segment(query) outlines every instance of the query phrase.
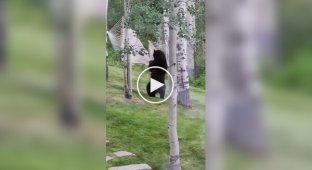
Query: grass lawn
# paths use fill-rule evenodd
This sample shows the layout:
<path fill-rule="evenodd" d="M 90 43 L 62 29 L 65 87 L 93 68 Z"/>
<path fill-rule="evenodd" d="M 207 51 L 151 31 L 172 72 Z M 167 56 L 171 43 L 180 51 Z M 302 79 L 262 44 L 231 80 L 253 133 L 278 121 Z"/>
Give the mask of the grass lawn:
<path fill-rule="evenodd" d="M 10 15 L 13 19 L 9 21 L 8 70 L 4 73 L 0 75 L 0 169 L 7 170 L 79 170 L 91 169 L 89 170 L 105 169 L 105 125 L 106 121 L 105 110 L 105 83 L 104 64 L 105 48 L 103 48 L 105 39 L 103 30 L 92 28 L 88 31 L 84 37 L 82 46 L 80 71 L 82 99 L 82 112 L 83 122 L 80 128 L 75 130 L 65 130 L 59 126 L 57 115 L 56 74 L 56 58 L 54 57 L 55 41 L 52 31 L 49 26 L 28 20 L 18 21 L 14 20 L 15 15 L 14 11 Z"/>
<path fill-rule="evenodd" d="M 168 110 L 166 102 L 161 104 L 150 104 L 143 101 L 139 96 L 136 90 L 134 90 L 132 101 L 123 98 L 122 70 L 116 67 L 110 67 L 110 79 L 107 85 L 107 137 L 110 141 L 110 143 L 107 147 L 107 154 L 111 156 L 113 151 L 126 150 L 136 154 L 137 157 L 117 159 L 112 160 L 109 164 L 110 166 L 117 165 L 124 165 L 132 163 L 147 163 L 155 169 L 163 169 L 166 167 L 168 155 L 168 142 L 167 138 L 168 134 L 167 129 L 167 114 Z M 178 120 L 179 124 L 179 133 L 181 152 L 182 161 L 184 169 L 203 169 L 204 161 L 203 136 L 203 128 L 204 122 L 200 117 L 204 110 L 204 106 L 202 102 L 199 102 L 194 99 L 194 109 L 189 110 L 179 107 L 179 116 Z M 141 69 L 134 69 L 133 74 L 133 85 L 135 85 L 137 77 Z M 203 94 L 205 92 L 200 89 L 196 89 L 199 94 Z"/>
<path fill-rule="evenodd" d="M 143 101 L 139 96 L 135 88 L 132 100 L 128 100 L 123 97 L 123 73 L 121 68 L 117 66 L 110 66 L 109 76 L 109 82 L 107 82 L 107 137 L 110 141 L 107 147 L 107 155 L 113 156 L 113 152 L 121 150 L 129 151 L 137 155 L 136 157 L 116 158 L 109 162 L 108 166 L 114 166 L 138 163 L 146 163 L 156 170 L 165 169 L 168 159 L 168 151 L 167 116 L 168 108 L 167 103 L 157 104 L 150 104 Z M 253 158 L 232 148 L 227 149 L 225 169 L 232 170 L 291 170 L 295 169 L 306 170 L 310 169 L 312 165 L 312 136 L 311 138 L 312 127 L 310 122 L 312 119 L 312 98 L 304 94 L 300 94 L 271 87 L 266 87 L 264 91 L 264 117 L 270 149 L 268 155 L 265 159 Z M 192 109 L 178 108 L 178 131 L 180 143 L 182 168 L 188 170 L 204 170 L 204 149 L 203 145 L 204 139 L 204 122 L 203 118 L 204 110 L 204 90 L 192 87 L 191 92 L 193 107 Z M 133 84 L 135 85 L 136 78 L 142 69 L 138 67 L 133 70 Z"/>

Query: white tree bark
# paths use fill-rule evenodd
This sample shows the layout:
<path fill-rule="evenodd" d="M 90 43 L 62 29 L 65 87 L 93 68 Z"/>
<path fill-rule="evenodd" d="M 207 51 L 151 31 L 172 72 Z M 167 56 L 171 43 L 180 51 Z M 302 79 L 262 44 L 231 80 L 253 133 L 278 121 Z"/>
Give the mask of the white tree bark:
<path fill-rule="evenodd" d="M 106 39 L 106 44 L 107 42 L 107 14 L 108 4 L 108 0 L 104 0 L 105 2 L 105 6 L 104 10 L 105 8 L 104 14 L 105 18 L 104 16 L 105 26 L 105 31 L 106 35 L 105 33 Z M 106 69 L 106 74 L 105 72 L 106 76 L 106 81 L 108 81 L 109 77 L 109 65 L 108 54 L 108 50 L 106 45 L 106 66 L 105 65 Z"/>
<path fill-rule="evenodd" d="M 206 170 L 218 170 L 222 169 L 222 149 L 225 136 L 231 143 L 250 151 L 261 151 L 264 147 L 264 137 L 262 127 L 260 112 L 260 86 L 258 72 L 258 46 L 256 32 L 257 27 L 256 4 L 261 0 L 249 0 L 240 2 L 223 0 L 206 0 L 206 58 Z"/>
<path fill-rule="evenodd" d="M 179 36 L 177 38 L 177 42 L 176 47 L 177 45 L 177 51 L 176 55 L 177 59 L 177 76 L 178 96 L 178 104 L 179 104 L 186 107 L 191 107 L 191 103 L 189 87 L 189 79 L 187 69 L 187 39 L 183 37 Z M 182 22 L 186 22 L 185 18 L 186 12 L 186 1 L 184 0 L 179 0 L 178 3 L 177 7 L 178 15 L 182 18 Z"/>
<path fill-rule="evenodd" d="M 229 11 L 229 21 L 230 25 L 227 28 L 226 33 L 228 36 L 228 51 L 226 61 L 225 73 L 227 77 L 227 82 L 225 83 L 229 92 L 228 97 L 227 137 L 231 143 L 236 145 L 248 151 L 255 153 L 264 152 L 265 150 L 265 140 L 261 115 L 261 95 L 260 97 L 261 90 L 259 74 L 259 55 L 258 30 L 262 28 L 258 25 L 260 21 L 257 14 L 257 10 L 259 3 L 263 0 L 248 0 L 233 6 L 233 9 Z"/>
<path fill-rule="evenodd" d="M 190 38 L 187 43 L 187 68 L 188 74 L 190 78 L 194 78 L 195 76 L 195 62 L 194 58 L 196 43 L 195 35 L 196 33 L 196 28 L 195 15 L 193 15 L 188 11 L 190 10 L 186 10 L 186 21 L 189 26 L 189 29 L 188 29 L 190 36 Z M 194 0 L 188 0 L 187 3 L 187 7 L 193 7 L 194 5 Z"/>
<path fill-rule="evenodd" d="M 278 51 L 277 46 L 277 31 L 278 27 L 277 14 L 278 7 L 277 5 L 278 1 L 276 0 L 261 0 L 263 1 L 258 1 L 257 4 L 255 11 L 257 16 L 256 16 L 258 21 L 257 24 L 257 37 L 260 48 L 260 55 L 265 57 L 269 57 L 268 60 L 275 64 L 277 63 L 277 55 Z"/>
<path fill-rule="evenodd" d="M 167 60 L 168 62 L 169 60 L 169 35 L 170 37 L 169 30 L 170 32 L 169 25 L 169 18 L 167 10 L 165 10 L 163 16 L 163 43 L 162 42 L 163 46 L 163 50 L 166 56 Z"/>
<path fill-rule="evenodd" d="M 7 7 L 7 0 L 0 0 L 0 71 L 1 71 L 5 70 L 6 64 L 7 53 L 6 52 L 6 29 L 7 13 L 6 15 Z"/>
<path fill-rule="evenodd" d="M 181 170 L 180 160 L 179 145 L 177 130 L 177 85 L 176 87 L 177 81 L 177 71 L 176 50 L 176 46 L 177 34 L 175 28 L 176 27 L 172 25 L 170 26 L 169 51 L 169 71 L 171 74 L 173 78 L 174 83 L 173 84 L 174 87 L 173 92 L 169 100 L 168 122 L 168 130 L 169 140 L 170 152 L 169 169 L 172 170 Z M 175 12 L 174 8 L 175 4 L 174 0 L 170 2 L 170 18 L 172 22 L 175 18 Z"/>
<path fill-rule="evenodd" d="M 206 157 L 205 166 L 205 170 L 222 170 L 223 160 L 223 156 L 224 129 L 225 107 L 224 81 L 223 68 L 223 63 L 225 47 L 224 42 L 224 31 L 221 29 L 224 29 L 223 25 L 224 19 L 224 11 L 222 8 L 222 3 L 226 2 L 223 0 L 206 0 L 205 3 L 205 47 L 206 89 L 206 98 L 205 125 L 205 159 Z"/>
<path fill-rule="evenodd" d="M 124 4 L 125 26 L 124 28 L 125 32 L 124 51 L 124 82 L 125 96 L 127 99 L 131 99 L 132 97 L 132 67 L 130 54 L 129 47 L 129 34 L 128 23 L 127 23 L 129 18 L 130 12 L 130 0 L 124 0 Z"/>

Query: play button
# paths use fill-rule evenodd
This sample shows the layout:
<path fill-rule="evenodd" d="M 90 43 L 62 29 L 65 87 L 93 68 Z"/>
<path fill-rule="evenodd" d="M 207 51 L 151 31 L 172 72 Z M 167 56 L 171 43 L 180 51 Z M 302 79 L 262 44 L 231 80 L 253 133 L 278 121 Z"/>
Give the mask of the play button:
<path fill-rule="evenodd" d="M 172 77 L 169 72 L 165 69 L 161 67 L 155 66 L 151 66 L 153 67 L 149 67 L 142 71 L 138 77 L 137 82 L 137 90 L 140 97 L 145 101 L 149 103 L 156 104 L 164 102 L 170 97 L 173 91 L 173 81 Z M 151 78 L 151 70 L 152 68 L 154 73 L 155 69 L 160 69 L 159 73 L 166 72 L 164 80 L 160 81 L 160 80 L 155 78 L 155 77 Z"/>
<path fill-rule="evenodd" d="M 151 78 L 150 81 L 151 86 L 150 87 L 150 93 L 151 93 L 160 88 L 164 86 L 164 84 L 158 81 Z"/>

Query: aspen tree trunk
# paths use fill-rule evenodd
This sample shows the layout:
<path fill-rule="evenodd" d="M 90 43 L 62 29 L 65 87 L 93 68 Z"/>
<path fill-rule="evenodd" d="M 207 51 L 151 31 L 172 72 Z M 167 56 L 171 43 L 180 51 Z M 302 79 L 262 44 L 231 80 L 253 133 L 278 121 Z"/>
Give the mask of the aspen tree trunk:
<path fill-rule="evenodd" d="M 206 0 L 206 70 L 206 170 L 218 170 L 222 169 L 222 152 L 224 137 L 232 144 L 252 152 L 261 152 L 265 147 L 264 137 L 261 116 L 260 85 L 258 73 L 258 66 L 259 62 L 258 53 L 258 45 L 256 36 L 257 24 L 257 18 L 255 13 L 258 0 L 250 0 L 239 2 L 235 1 L 217 0 Z"/>
<path fill-rule="evenodd" d="M 7 53 L 6 50 L 6 32 L 7 12 L 6 14 L 7 6 L 7 0 L 0 0 L 0 72 L 4 70 L 5 70 L 6 64 Z"/>
<path fill-rule="evenodd" d="M 163 50 L 166 56 L 167 60 L 168 62 L 169 60 L 169 35 L 170 37 L 169 33 L 170 29 L 169 28 L 169 20 L 168 11 L 166 10 L 164 10 L 163 19 L 163 44 L 162 42 L 163 46 Z"/>
<path fill-rule="evenodd" d="M 190 78 L 194 78 L 195 76 L 195 61 L 194 59 L 196 43 L 195 34 L 196 36 L 196 30 L 195 15 L 193 15 L 188 11 L 190 10 L 186 10 L 186 21 L 188 25 L 189 29 L 190 38 L 187 42 L 187 69 L 188 75 Z M 194 0 L 191 0 L 187 1 L 187 7 L 193 7 L 194 5 Z"/>
<path fill-rule="evenodd" d="M 108 37 L 107 32 L 108 28 L 107 24 L 107 20 L 108 6 L 109 0 L 104 0 L 105 2 L 105 14 L 104 18 L 105 28 L 105 34 L 106 38 L 105 36 L 106 41 L 105 41 L 106 57 L 106 81 L 108 81 L 109 77 L 109 65 L 108 65 L 109 63 L 108 56 L 107 41 Z M 104 135 L 104 139 L 107 144 L 107 139 L 106 135 Z M 108 168 L 107 167 L 107 165 L 105 162 L 104 164 L 104 169 Z M 104 151 L 106 151 L 106 143 L 104 146 Z M 106 134 L 106 126 L 103 127 L 105 127 L 104 134 Z M 105 97 L 106 99 L 106 94 L 107 94 L 105 89 Z M 106 112 L 106 109 L 105 110 Z"/>
<path fill-rule="evenodd" d="M 262 0 L 248 0 L 232 6 L 228 17 L 229 21 L 229 25 L 227 28 L 226 33 L 228 36 L 228 51 L 226 60 L 225 73 L 227 77 L 227 82 L 225 83 L 229 92 L 228 99 L 227 133 L 227 139 L 233 144 L 247 151 L 254 153 L 261 153 L 265 151 L 265 140 L 263 128 L 261 109 L 261 91 L 259 73 L 259 56 L 258 29 L 260 29 L 262 24 L 259 19 L 257 13 L 257 8 Z"/>
<path fill-rule="evenodd" d="M 106 81 L 108 81 L 109 77 L 109 63 L 108 54 L 108 50 L 106 47 Z"/>
<path fill-rule="evenodd" d="M 257 33 L 258 41 L 260 48 L 260 55 L 266 57 L 268 57 L 268 61 L 272 61 L 271 65 L 272 64 L 277 64 L 277 52 L 278 54 L 277 45 L 277 29 L 278 25 L 277 18 L 277 10 L 278 6 L 277 5 L 278 1 L 276 0 L 261 0 L 263 1 L 258 1 L 257 5 L 256 14 L 258 19 L 257 25 L 258 29 Z"/>
<path fill-rule="evenodd" d="M 186 38 L 178 36 L 177 38 L 177 42 L 176 47 L 177 45 L 177 51 L 176 55 L 177 59 L 177 78 L 178 98 L 178 104 L 179 104 L 186 107 L 191 107 L 191 103 L 189 87 L 189 79 L 187 69 L 187 42 Z M 177 9 L 179 17 L 181 17 L 182 21 L 182 22 L 186 22 L 185 18 L 186 10 L 186 0 L 179 0 Z"/>
<path fill-rule="evenodd" d="M 179 144 L 177 130 L 177 89 L 176 85 L 177 81 L 177 71 L 176 50 L 176 45 L 177 35 L 176 30 L 174 24 L 170 26 L 169 51 L 169 71 L 171 74 L 173 78 L 174 84 L 173 82 L 174 89 L 172 94 L 169 100 L 168 123 L 168 131 L 169 139 L 170 153 L 169 166 L 169 170 L 181 170 L 180 159 L 179 148 Z M 171 0 L 173 1 L 170 1 L 170 19 L 171 23 L 173 23 L 176 15 L 175 12 L 175 0 Z"/>
<path fill-rule="evenodd" d="M 54 2 L 59 4 L 57 4 L 57 8 L 58 7 L 56 16 L 57 18 L 56 24 L 58 42 L 57 43 L 58 74 L 59 82 L 59 86 L 60 116 L 62 123 L 67 126 L 74 126 L 78 125 L 79 121 L 79 99 L 77 83 L 77 71 L 78 73 L 77 65 L 78 59 L 76 50 L 77 46 L 76 41 L 77 43 L 77 27 L 75 15 L 75 5 L 74 0 L 67 0 L 65 1 L 59 0 Z"/>
<path fill-rule="evenodd" d="M 106 4 L 105 9 L 105 19 L 104 17 L 105 24 L 105 28 L 106 30 L 105 29 L 106 35 L 105 33 L 106 39 L 106 44 L 107 42 L 108 37 L 107 32 L 107 14 L 108 4 L 108 0 L 104 0 L 105 2 L 105 6 Z M 109 63 L 108 54 L 107 43 L 106 45 L 106 49 L 105 47 L 106 51 L 106 81 L 108 81 L 109 75 Z"/>
<path fill-rule="evenodd" d="M 205 170 L 222 170 L 223 160 L 224 127 L 225 109 L 224 79 L 223 72 L 223 63 L 225 47 L 224 42 L 224 31 L 221 29 L 224 29 L 224 6 L 221 5 L 224 4 L 225 0 L 206 0 L 205 3 L 205 62 L 206 73 L 205 75 L 206 85 L 206 89 L 205 130 Z"/>
<path fill-rule="evenodd" d="M 163 12 L 163 36 L 162 38 L 163 50 L 166 56 L 167 62 L 169 65 L 169 41 L 170 33 L 169 35 L 170 30 L 169 25 L 169 14 L 168 9 L 165 9 Z M 169 3 L 169 0 L 164 1 L 167 3 Z"/>
<path fill-rule="evenodd" d="M 129 48 L 129 28 L 128 24 L 130 12 L 130 0 L 124 0 L 124 5 L 125 25 L 124 29 L 125 33 L 124 50 L 124 72 L 125 90 L 125 96 L 127 99 L 131 99 L 132 97 L 132 67 Z"/>

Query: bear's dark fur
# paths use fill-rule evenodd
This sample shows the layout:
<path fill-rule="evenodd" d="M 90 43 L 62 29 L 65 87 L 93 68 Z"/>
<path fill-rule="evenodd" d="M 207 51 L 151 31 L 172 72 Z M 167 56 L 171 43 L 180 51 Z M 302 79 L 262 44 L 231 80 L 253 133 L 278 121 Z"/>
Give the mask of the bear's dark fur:
<path fill-rule="evenodd" d="M 164 68 L 166 71 L 168 68 L 166 57 L 164 53 L 160 50 L 155 50 L 153 55 L 154 59 L 155 60 L 151 61 L 150 60 L 149 67 L 156 66 Z M 151 78 L 165 84 L 165 78 L 166 72 L 160 69 L 151 69 L 149 70 L 151 73 Z M 165 86 L 162 87 L 150 93 L 150 82 L 149 82 L 146 87 L 147 92 L 150 97 L 156 97 L 156 94 L 159 93 L 161 99 L 164 99 L 165 93 Z"/>

